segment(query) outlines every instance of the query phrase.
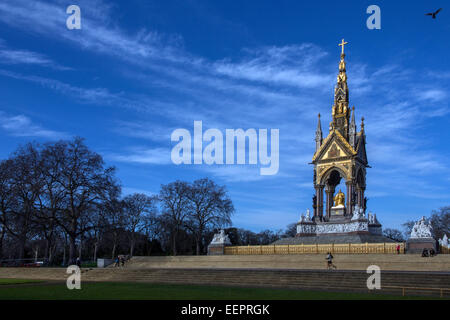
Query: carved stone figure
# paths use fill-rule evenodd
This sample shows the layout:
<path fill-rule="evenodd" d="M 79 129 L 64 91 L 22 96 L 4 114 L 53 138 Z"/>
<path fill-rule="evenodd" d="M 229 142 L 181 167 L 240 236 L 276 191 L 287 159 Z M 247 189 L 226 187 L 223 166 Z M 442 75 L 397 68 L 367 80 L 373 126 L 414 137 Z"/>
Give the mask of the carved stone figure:
<path fill-rule="evenodd" d="M 307 208 L 305 221 L 307 222 L 311 222 L 310 212 L 309 208 L 308 210 Z"/>
<path fill-rule="evenodd" d="M 359 208 L 356 204 L 354 211 L 353 210 L 353 215 L 351 219 L 352 220 L 358 220 L 360 218 L 359 213 Z"/>
<path fill-rule="evenodd" d="M 359 209 L 360 218 L 365 219 L 365 213 L 363 208 L 361 206 Z"/>
<path fill-rule="evenodd" d="M 304 222 L 305 218 L 304 214 L 302 212 L 301 214 L 299 222 L 301 223 Z"/>
<path fill-rule="evenodd" d="M 376 214 L 373 214 L 373 220 L 374 222 L 372 223 L 376 224 L 380 224 L 378 220 L 377 219 Z"/>
<path fill-rule="evenodd" d="M 222 244 L 231 245 L 231 242 L 228 236 L 229 235 L 226 235 L 224 230 L 222 229 L 221 228 L 220 232 L 215 234 L 211 243 L 212 244 Z"/>
<path fill-rule="evenodd" d="M 368 216 L 368 220 L 370 224 L 374 224 L 375 222 L 374 216 L 371 211 L 370 213 L 369 211 Z"/>
<path fill-rule="evenodd" d="M 439 240 L 439 244 L 443 247 L 448 248 L 450 248 L 450 243 L 448 238 L 446 234 L 444 234 L 443 238 Z"/>
<path fill-rule="evenodd" d="M 431 225 L 426 223 L 425 217 L 423 217 L 418 221 L 416 222 L 412 229 L 410 236 L 410 238 L 432 238 L 432 229 Z"/>
<path fill-rule="evenodd" d="M 365 219 L 365 217 L 363 208 L 359 207 L 359 205 L 355 205 L 352 218 L 350 219 L 352 220 L 356 220 Z M 370 216 L 369 217 L 370 219 Z M 369 222 L 370 224 L 370 221 Z"/>

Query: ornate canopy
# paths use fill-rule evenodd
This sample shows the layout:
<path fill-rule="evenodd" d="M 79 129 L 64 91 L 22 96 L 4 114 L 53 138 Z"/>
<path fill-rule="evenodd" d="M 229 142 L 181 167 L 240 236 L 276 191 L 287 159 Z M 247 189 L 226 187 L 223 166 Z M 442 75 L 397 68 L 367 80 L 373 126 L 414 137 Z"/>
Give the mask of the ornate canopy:
<path fill-rule="evenodd" d="M 346 186 L 346 195 L 345 216 L 351 216 L 355 205 L 366 210 L 366 200 L 364 193 L 366 186 L 366 170 L 369 166 L 368 164 L 365 146 L 364 118 L 362 118 L 360 132 L 357 132 L 355 120 L 355 108 L 349 109 L 349 92 L 347 84 L 346 66 L 344 49 L 344 45 L 348 43 L 343 40 L 340 44 L 342 51 L 340 58 L 337 82 L 334 92 L 334 102 L 332 108 L 332 120 L 330 124 L 328 136 L 323 140 L 320 119 L 320 113 L 316 133 L 316 149 L 312 161 L 314 168 L 314 187 L 316 191 L 313 203 L 315 220 L 327 221 L 330 217 L 336 186 L 344 179 Z M 325 206 L 327 211 L 323 215 L 323 191 L 326 192 Z"/>

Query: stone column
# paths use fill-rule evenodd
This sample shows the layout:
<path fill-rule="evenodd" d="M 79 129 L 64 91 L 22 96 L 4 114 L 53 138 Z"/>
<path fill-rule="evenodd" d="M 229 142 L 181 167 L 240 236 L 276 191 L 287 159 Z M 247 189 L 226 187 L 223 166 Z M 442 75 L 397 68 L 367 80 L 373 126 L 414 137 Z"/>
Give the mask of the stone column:
<path fill-rule="evenodd" d="M 319 215 L 319 188 L 316 184 L 315 189 L 315 193 L 316 197 L 315 202 L 315 206 L 314 210 L 313 219 L 314 221 Z"/>
<path fill-rule="evenodd" d="M 323 216 L 323 192 L 324 186 L 322 185 L 318 185 L 316 189 L 317 205 L 317 215 L 316 217 L 322 218 Z"/>
<path fill-rule="evenodd" d="M 361 188 L 361 205 L 364 211 L 365 212 L 366 212 L 365 201 L 364 202 L 365 196 L 365 188 L 363 188 L 365 187 Z"/>
<path fill-rule="evenodd" d="M 328 188 L 325 190 L 326 194 L 326 218 L 329 219 L 331 215 L 331 210 L 333 198 L 334 191 L 329 188 Z"/>
<path fill-rule="evenodd" d="M 361 189 L 358 185 L 356 188 L 357 201 L 356 202 L 359 207 L 361 207 Z"/>
<path fill-rule="evenodd" d="M 346 215 L 351 215 L 353 214 L 352 209 L 352 205 L 353 185 L 352 181 L 348 181 L 346 182 L 347 190 L 347 198 L 346 211 Z"/>

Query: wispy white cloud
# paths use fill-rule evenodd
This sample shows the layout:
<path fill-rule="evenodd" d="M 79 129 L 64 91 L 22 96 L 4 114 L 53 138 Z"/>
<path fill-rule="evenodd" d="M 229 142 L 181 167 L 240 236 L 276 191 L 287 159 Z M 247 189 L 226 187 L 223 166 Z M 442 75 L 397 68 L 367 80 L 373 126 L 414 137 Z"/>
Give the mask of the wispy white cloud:
<path fill-rule="evenodd" d="M 39 76 L 29 75 L 13 72 L 8 70 L 0 69 L 0 76 L 3 76 L 19 80 L 22 80 L 34 83 L 46 88 L 53 90 L 65 95 L 76 98 L 80 103 L 87 103 L 105 106 L 119 106 L 122 108 L 127 108 L 144 111 L 153 104 L 147 104 L 145 100 L 132 99 L 124 97 L 123 93 L 113 93 L 106 88 L 86 88 L 72 85 L 68 83 L 53 79 Z"/>
<path fill-rule="evenodd" d="M 267 83 L 285 85 L 296 87 L 315 88 L 330 84 L 334 75 L 321 73 L 313 69 L 321 59 L 328 54 L 316 46 L 311 44 L 303 44 L 301 45 L 295 45 L 279 47 L 269 47 L 250 52 L 251 55 L 242 62 L 235 63 L 225 60 L 213 64 L 217 73 L 228 76 L 232 78 Z"/>
<path fill-rule="evenodd" d="M 4 113 L 0 111 L 0 127 L 10 135 L 18 137 L 31 137 L 51 139 L 61 139 L 68 138 L 69 135 L 67 133 L 50 130 L 45 128 L 40 125 L 36 124 L 28 117 L 23 115 L 19 115 L 11 116 Z"/>
<path fill-rule="evenodd" d="M 246 182 L 259 181 L 264 179 L 268 180 L 270 177 L 260 175 L 260 171 L 257 166 L 227 165 L 215 166 L 203 165 L 200 170 L 209 174 L 211 174 L 227 182 Z"/>
<path fill-rule="evenodd" d="M 117 121 L 113 130 L 120 135 L 144 139 L 152 141 L 161 142 L 165 142 L 170 141 L 170 137 L 171 133 L 175 128 L 170 129 L 166 126 L 161 125 L 151 122 L 125 121 Z"/>
<path fill-rule="evenodd" d="M 443 70 L 441 71 L 428 71 L 427 74 L 430 77 L 436 79 L 450 79 L 450 71 Z"/>
<path fill-rule="evenodd" d="M 36 52 L 25 50 L 21 50 L 11 49 L 1 44 L 4 42 L 0 42 L 0 63 L 5 64 L 13 65 L 17 64 L 36 65 L 47 67 L 54 69 L 61 70 L 71 70 L 71 68 L 66 67 L 59 64 L 42 54 Z"/>
<path fill-rule="evenodd" d="M 168 148 L 163 148 L 145 149 L 143 148 L 139 149 L 135 148 L 129 152 L 125 152 L 121 154 L 107 154 L 106 157 L 114 161 L 129 163 L 145 164 L 150 165 L 164 165 L 171 164 L 170 149 Z"/>
<path fill-rule="evenodd" d="M 435 102 L 441 101 L 447 98 L 447 94 L 444 90 L 436 89 L 430 89 L 426 90 L 420 90 L 417 95 L 420 100 L 424 100 L 428 101 Z"/>
<path fill-rule="evenodd" d="M 63 39 L 74 45 L 78 45 L 83 48 L 126 59 L 156 59 L 179 63 L 196 63 L 189 56 L 177 54 L 179 39 L 171 37 L 166 38 L 162 35 L 152 31 L 148 32 L 144 29 L 135 36 L 130 36 L 115 26 L 113 20 L 106 18 L 107 14 L 100 15 L 102 9 L 112 9 L 102 1 L 79 1 L 79 5 L 82 11 L 82 28 L 79 32 L 80 36 L 74 37 L 70 30 L 66 28 L 65 22 L 68 16 L 65 11 L 67 6 L 59 1 L 44 2 L 40 1 L 15 0 L 0 2 L 0 21 L 12 26 L 24 28 L 29 32 L 33 32 Z M 84 10 L 84 8 L 94 8 L 94 10 Z M 163 37 L 166 43 L 162 44 Z"/>

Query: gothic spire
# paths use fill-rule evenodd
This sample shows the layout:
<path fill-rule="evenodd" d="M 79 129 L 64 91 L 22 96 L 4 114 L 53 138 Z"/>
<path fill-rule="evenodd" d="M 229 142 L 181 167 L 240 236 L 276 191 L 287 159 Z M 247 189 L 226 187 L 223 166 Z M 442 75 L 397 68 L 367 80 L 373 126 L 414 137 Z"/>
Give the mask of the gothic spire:
<path fill-rule="evenodd" d="M 318 117 L 318 124 L 317 126 L 315 139 L 316 143 L 316 152 L 319 149 L 322 143 L 323 138 L 320 119 L 321 116 L 319 112 Z"/>
<path fill-rule="evenodd" d="M 342 38 L 342 42 L 338 45 L 342 47 L 339 65 L 339 73 L 337 77 L 337 83 L 335 88 L 334 97 L 334 103 L 332 109 L 332 116 L 333 128 L 337 130 L 342 134 L 345 139 L 349 139 L 348 125 L 349 125 L 350 112 L 348 107 L 349 101 L 349 96 L 347 83 L 346 66 L 344 48 L 345 44 L 349 44 L 343 40 Z"/>

